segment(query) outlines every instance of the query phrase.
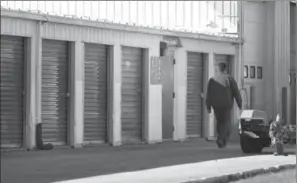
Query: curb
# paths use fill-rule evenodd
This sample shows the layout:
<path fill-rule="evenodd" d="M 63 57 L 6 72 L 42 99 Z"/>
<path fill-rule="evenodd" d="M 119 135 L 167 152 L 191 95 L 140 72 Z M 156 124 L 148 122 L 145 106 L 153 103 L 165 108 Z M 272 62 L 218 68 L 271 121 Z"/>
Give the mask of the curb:
<path fill-rule="evenodd" d="M 281 172 L 282 171 L 296 168 L 296 164 L 286 164 L 288 165 L 273 166 L 275 167 L 257 169 L 244 172 L 239 172 L 226 175 L 202 179 L 188 181 L 182 183 L 228 183 L 232 181 L 238 181 L 238 180 L 250 178 L 258 175 L 262 175 L 264 174 Z"/>

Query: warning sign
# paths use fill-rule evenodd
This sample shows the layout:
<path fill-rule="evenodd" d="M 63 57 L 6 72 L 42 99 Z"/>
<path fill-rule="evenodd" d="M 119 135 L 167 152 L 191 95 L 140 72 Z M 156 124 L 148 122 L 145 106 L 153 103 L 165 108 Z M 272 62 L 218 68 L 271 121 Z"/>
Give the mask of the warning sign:
<path fill-rule="evenodd" d="M 150 83 L 153 85 L 161 85 L 162 74 L 162 70 L 161 66 L 162 62 L 162 57 L 151 57 L 151 61 L 150 76 Z"/>

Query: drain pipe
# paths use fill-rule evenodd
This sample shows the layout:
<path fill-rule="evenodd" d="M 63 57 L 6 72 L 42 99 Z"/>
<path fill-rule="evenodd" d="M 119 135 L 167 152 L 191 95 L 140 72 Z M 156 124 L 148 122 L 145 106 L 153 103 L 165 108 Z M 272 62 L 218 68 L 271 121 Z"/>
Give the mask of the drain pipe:
<path fill-rule="evenodd" d="M 241 42 L 239 46 L 240 59 L 241 63 L 240 72 L 241 85 L 240 90 L 244 92 L 243 95 L 245 96 L 244 98 L 245 102 L 248 106 L 249 109 L 248 99 L 248 95 L 244 84 L 244 56 L 243 51 L 244 51 L 243 47 L 244 43 L 244 8 L 243 1 L 242 1 L 240 2 L 239 3 L 239 10 L 240 8 L 239 15 L 239 38 Z M 243 107 L 244 109 L 244 106 Z"/>

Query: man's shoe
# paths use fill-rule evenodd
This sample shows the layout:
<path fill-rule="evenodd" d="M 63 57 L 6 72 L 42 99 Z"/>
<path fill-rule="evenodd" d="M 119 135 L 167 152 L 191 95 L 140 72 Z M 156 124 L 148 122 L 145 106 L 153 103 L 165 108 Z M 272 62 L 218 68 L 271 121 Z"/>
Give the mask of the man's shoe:
<path fill-rule="evenodd" d="M 277 156 L 288 156 L 288 153 L 283 153 L 281 154 L 276 152 L 272 155 Z"/>
<path fill-rule="evenodd" d="M 276 156 L 280 156 L 281 155 L 277 152 L 276 152 L 272 155 Z"/>
<path fill-rule="evenodd" d="M 222 140 L 217 140 L 218 149 L 219 148 L 223 148 L 224 145 Z"/>
<path fill-rule="evenodd" d="M 228 141 L 224 140 L 223 139 L 222 148 L 225 148 L 227 146 L 227 142 Z"/>

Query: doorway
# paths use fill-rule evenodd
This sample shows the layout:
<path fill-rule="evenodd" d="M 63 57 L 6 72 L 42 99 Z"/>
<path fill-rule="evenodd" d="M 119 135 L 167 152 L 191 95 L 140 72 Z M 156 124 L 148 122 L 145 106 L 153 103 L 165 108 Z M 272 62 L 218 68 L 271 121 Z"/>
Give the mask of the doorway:
<path fill-rule="evenodd" d="M 174 51 L 170 49 L 169 50 L 167 46 L 165 43 L 161 43 L 160 46 L 160 55 L 162 58 L 162 67 L 161 65 L 162 71 L 162 139 L 165 140 L 169 140 L 173 139 L 174 124 L 173 123 L 173 100 L 175 96 L 174 89 L 174 61 L 175 63 L 174 55 Z"/>

